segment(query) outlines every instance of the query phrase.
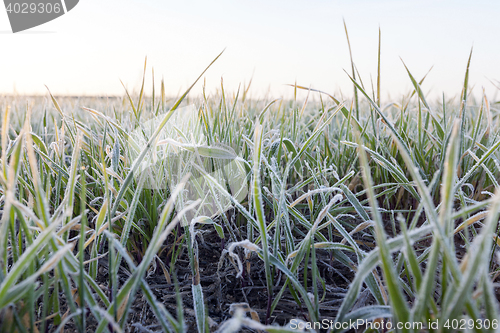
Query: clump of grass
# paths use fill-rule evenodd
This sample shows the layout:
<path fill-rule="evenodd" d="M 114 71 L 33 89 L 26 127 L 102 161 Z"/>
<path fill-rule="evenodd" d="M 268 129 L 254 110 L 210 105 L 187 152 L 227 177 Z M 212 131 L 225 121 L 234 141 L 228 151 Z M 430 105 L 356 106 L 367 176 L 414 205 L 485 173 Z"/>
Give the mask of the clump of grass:
<path fill-rule="evenodd" d="M 428 102 L 421 88 L 425 79 L 417 80 L 407 68 L 413 88 L 399 103 L 380 104 L 380 69 L 375 92 L 369 93 L 351 65 L 355 103 L 341 103 L 335 96 L 311 89 L 303 102 L 297 98 L 297 91 L 307 89 L 296 84 L 294 100 L 261 101 L 248 98 L 248 87 L 231 96 L 222 87 L 217 95 L 186 99 L 191 87 L 176 100 L 168 99 L 162 82 L 160 94 L 145 95 L 144 84 L 137 95 L 127 92 L 125 98 L 101 99 L 38 98 L 27 104 L 20 99 L 3 98 L 0 183 L 2 213 L 0 231 L 0 321 L 2 331 L 54 331 L 70 327 L 79 331 L 128 331 L 136 295 L 142 295 L 157 320 L 157 328 L 166 332 L 211 331 L 214 310 L 207 305 L 200 246 L 207 231 L 214 229 L 221 244 L 221 257 L 209 264 L 219 269 L 232 269 L 240 287 L 260 276 L 266 305 L 242 299 L 227 308 L 234 316 L 218 323 L 220 332 L 236 332 L 244 326 L 257 330 L 291 332 L 290 318 L 299 316 L 303 326 L 327 318 L 343 332 L 343 323 L 360 319 L 371 321 L 441 323 L 435 331 L 453 331 L 453 323 L 463 319 L 475 332 L 492 330 L 478 324 L 499 320 L 498 297 L 493 288 L 500 273 L 497 260 L 499 199 L 497 194 L 500 169 L 498 112 L 485 96 L 475 101 L 468 86 L 470 56 L 459 101 Z M 162 137 L 175 112 L 182 112 L 182 103 L 195 105 L 197 126 L 205 141 L 199 145 L 194 135 L 172 125 L 168 129 L 186 140 L 181 142 Z M 171 314 L 146 281 L 150 275 L 159 273 L 177 292 L 177 313 Z M 155 164 L 157 178 L 167 178 L 174 186 L 153 186 L 142 162 L 164 156 L 167 148 L 184 156 L 175 163 L 166 159 Z M 185 250 L 189 265 L 189 297 L 183 297 L 174 281 Z M 228 168 L 212 173 L 226 158 L 237 162 L 238 177 Z M 330 283 L 343 286 L 342 300 L 334 303 Z M 186 302 L 193 305 L 194 322 L 189 324 L 181 306 Z M 249 194 L 231 186 L 231 177 L 237 177 Z M 295 303 L 294 317 L 280 310 Z M 150 132 L 140 126 L 149 121 L 156 125 Z M 203 208 L 209 199 L 214 203 L 210 214 Z M 192 200 L 191 191 L 198 191 L 201 200 Z M 143 145 L 131 133 L 141 133 Z M 420 331 L 419 327 L 394 331 Z M 276 319 L 281 327 L 269 324 Z"/>

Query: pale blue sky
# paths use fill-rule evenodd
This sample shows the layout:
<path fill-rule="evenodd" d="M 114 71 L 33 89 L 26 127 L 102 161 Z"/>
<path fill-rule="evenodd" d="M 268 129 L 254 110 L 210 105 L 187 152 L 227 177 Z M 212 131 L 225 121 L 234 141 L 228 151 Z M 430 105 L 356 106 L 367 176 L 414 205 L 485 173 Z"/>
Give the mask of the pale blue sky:
<path fill-rule="evenodd" d="M 500 1 L 321 1 L 317 0 L 299 1 L 226 0 L 222 1 L 169 1 L 81 0 L 77 7 L 62 17 L 24 33 L 8 34 L 10 28 L 5 10 L 0 8 L 1 55 L 0 68 L 0 93 L 11 93 L 15 89 L 20 93 L 45 93 L 44 83 L 56 94 L 95 94 L 110 95 L 123 93 L 120 78 L 130 89 L 139 86 L 144 57 L 148 57 L 149 68 L 153 65 L 158 80 L 164 76 L 168 93 L 174 95 L 187 86 L 223 48 L 227 50 L 206 75 L 208 89 L 218 87 L 222 76 L 227 90 L 235 90 L 240 82 L 247 82 L 253 76 L 254 95 L 262 95 L 269 87 L 274 96 L 291 93 L 284 84 L 295 82 L 337 94 L 341 91 L 348 97 L 351 93 L 351 85 L 342 69 L 350 70 L 349 56 L 342 21 L 344 17 L 348 26 L 355 62 L 367 86 L 372 75 L 375 80 L 376 71 L 378 27 L 382 28 L 382 96 L 394 98 L 410 89 L 409 81 L 399 57 L 403 59 L 418 79 L 434 66 L 423 89 L 437 96 L 444 91 L 450 98 L 460 92 L 468 54 L 473 44 L 474 50 L 471 68 L 471 83 L 478 94 L 483 86 L 491 97 L 497 91 L 488 80 L 500 79 L 500 34 Z M 201 85 L 194 92 L 201 92 Z"/>

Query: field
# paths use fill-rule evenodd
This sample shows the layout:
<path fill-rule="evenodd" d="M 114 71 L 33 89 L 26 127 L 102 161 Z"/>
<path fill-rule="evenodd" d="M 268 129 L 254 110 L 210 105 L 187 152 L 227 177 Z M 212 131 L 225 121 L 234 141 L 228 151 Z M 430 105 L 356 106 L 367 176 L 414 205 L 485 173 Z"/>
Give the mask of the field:
<path fill-rule="evenodd" d="M 354 100 L 344 102 L 327 93 L 293 85 L 289 87 L 304 99 L 255 100 L 248 95 L 249 86 L 227 93 L 222 86 L 216 95 L 190 96 L 190 89 L 177 98 L 168 98 L 163 85 L 150 92 L 125 93 L 123 97 L 103 98 L 51 96 L 31 97 L 2 96 L 0 198 L 1 215 L 0 246 L 0 327 L 4 332 L 210 332 L 262 331 L 287 332 L 302 328 L 318 331 L 355 331 L 346 323 L 363 319 L 356 331 L 386 331 L 419 332 L 494 331 L 498 330 L 499 270 L 498 244 L 500 158 L 499 113 L 496 102 L 470 94 L 467 63 L 462 91 L 454 98 L 428 102 L 420 86 L 426 81 L 407 72 L 414 89 L 395 101 L 381 104 L 380 83 L 372 90 L 353 77 Z"/>

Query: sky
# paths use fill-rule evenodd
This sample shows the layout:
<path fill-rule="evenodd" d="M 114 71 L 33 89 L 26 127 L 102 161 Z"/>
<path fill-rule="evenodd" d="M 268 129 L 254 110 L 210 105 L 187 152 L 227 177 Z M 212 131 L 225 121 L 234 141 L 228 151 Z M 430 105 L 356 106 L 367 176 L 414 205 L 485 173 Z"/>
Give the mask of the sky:
<path fill-rule="evenodd" d="M 252 79 L 252 94 L 257 97 L 290 95 L 294 90 L 287 85 L 295 83 L 347 97 L 352 96 L 352 86 L 344 70 L 351 72 L 349 53 L 343 23 L 347 24 L 354 60 L 365 86 L 371 90 L 371 80 L 376 81 L 377 66 L 378 28 L 382 31 L 381 96 L 387 99 L 396 99 L 412 88 L 402 60 L 418 80 L 433 67 L 422 89 L 431 96 L 458 96 L 463 82 L 468 55 L 473 46 L 470 83 L 478 95 L 484 89 L 491 99 L 498 90 L 490 81 L 500 80 L 499 44 L 500 24 L 500 1 L 442 1 L 438 0 L 402 1 L 384 0 L 380 1 L 266 0 L 195 0 L 177 1 L 143 0 L 139 1 L 117 0 L 80 0 L 79 4 L 64 16 L 24 32 L 12 34 L 5 9 L 0 7 L 0 94 L 46 94 L 45 84 L 54 94 L 89 95 L 122 95 L 124 91 L 121 80 L 128 89 L 137 91 L 141 82 L 144 61 L 147 56 L 147 90 L 152 85 L 151 69 L 154 68 L 156 85 L 164 78 L 168 95 L 176 95 L 188 87 L 211 61 L 224 49 L 223 54 L 204 76 L 208 92 L 220 87 L 222 77 L 226 91 L 235 92 L 240 84 L 248 83 Z M 200 93 L 202 84 L 198 84 L 193 93 Z"/>

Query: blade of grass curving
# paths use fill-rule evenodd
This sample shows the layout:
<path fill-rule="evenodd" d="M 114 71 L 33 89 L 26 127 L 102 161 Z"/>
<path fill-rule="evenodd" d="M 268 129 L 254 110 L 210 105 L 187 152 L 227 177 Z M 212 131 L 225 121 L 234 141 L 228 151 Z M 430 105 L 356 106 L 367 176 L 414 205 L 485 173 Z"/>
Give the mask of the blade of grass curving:
<path fill-rule="evenodd" d="M 422 91 L 420 85 L 415 79 L 411 73 L 402 59 L 401 60 L 406 70 L 414 87 L 414 88 L 418 95 L 420 99 L 426 108 L 433 121 L 434 126 L 436 126 L 436 129 L 440 138 L 443 139 L 445 132 L 436 116 L 433 112 L 429 104 L 428 104 Z"/>
<path fill-rule="evenodd" d="M 371 220 L 370 219 L 367 213 L 359 201 L 349 189 L 348 187 L 347 187 L 343 184 L 341 184 L 340 187 L 346 196 L 346 197 L 361 218 L 365 221 Z"/>
<path fill-rule="evenodd" d="M 6 107 L 2 118 L 1 144 L 2 146 L 2 169 L 3 177 L 6 181 L 7 177 L 7 154 L 8 142 L 9 138 L 8 135 L 10 120 L 10 107 Z"/>
<path fill-rule="evenodd" d="M 460 187 L 464 185 L 467 180 L 475 173 L 477 169 L 483 165 L 490 156 L 491 155 L 497 150 L 500 145 L 500 140 L 499 140 L 482 155 L 481 157 L 467 172 L 455 185 L 454 189 L 455 193 Z"/>
<path fill-rule="evenodd" d="M 395 141 L 404 160 L 416 184 L 418 190 L 422 199 L 421 202 L 424 206 L 428 220 L 434 231 L 433 233 L 434 239 L 431 247 L 430 258 L 427 264 L 427 268 L 418 295 L 416 299 L 416 303 L 412 310 L 412 316 L 415 321 L 422 317 L 424 309 L 431 297 L 435 280 L 435 271 L 437 267 L 437 263 L 440 253 L 444 256 L 451 274 L 455 280 L 460 281 L 462 275 L 457 265 L 454 253 L 446 239 L 447 239 L 445 231 L 439 221 L 433 201 L 430 195 L 430 191 L 424 183 L 410 157 L 403 148 L 401 142 L 394 136 Z"/>
<path fill-rule="evenodd" d="M 380 255 L 384 277 L 386 281 L 392 310 L 396 321 L 403 322 L 407 322 L 409 318 L 409 310 L 401 290 L 398 276 L 394 268 L 394 264 L 391 259 L 390 252 L 386 245 L 387 239 L 381 215 L 380 214 L 373 189 L 373 185 L 368 164 L 368 161 L 364 146 L 359 145 L 359 152 L 362 174 L 365 185 L 367 189 L 367 194 L 372 211 L 372 215 L 375 222 L 375 238 L 379 247 Z"/>
<path fill-rule="evenodd" d="M 195 312 L 197 327 L 198 332 L 201 333 L 206 332 L 205 322 L 206 320 L 205 307 L 202 288 L 201 284 L 192 284 L 191 287 L 192 288 L 193 304 Z"/>
<path fill-rule="evenodd" d="M 120 242 L 122 246 L 126 245 L 129 238 L 134 217 L 135 216 L 140 197 L 146 177 L 141 176 L 139 180 L 138 184 L 134 191 L 134 195 L 130 204 L 129 210 L 122 231 L 120 235 Z M 121 254 L 118 254 L 117 259 L 115 262 L 116 268 L 117 269 L 121 262 Z"/>
<path fill-rule="evenodd" d="M 367 254 L 366 256 L 357 268 L 356 274 L 342 303 L 338 311 L 335 321 L 340 323 L 345 322 L 345 318 L 349 311 L 355 303 L 357 299 L 363 283 L 365 279 L 379 263 L 381 259 L 380 256 L 380 251 L 378 247 Z M 432 233 L 432 227 L 428 225 L 423 226 L 409 231 L 408 235 L 411 241 L 417 241 Z M 387 248 L 390 254 L 397 251 L 404 247 L 404 236 L 399 235 L 386 241 Z"/>
<path fill-rule="evenodd" d="M 353 311 L 346 316 L 345 321 L 350 322 L 356 322 L 361 319 L 365 322 L 379 318 L 391 318 L 392 316 L 390 306 L 366 306 Z"/>
<path fill-rule="evenodd" d="M 466 119 L 466 112 L 467 102 L 468 90 L 469 74 L 469 70 L 473 49 L 472 47 L 471 49 L 467 63 L 464 81 L 462 90 L 461 99 L 461 104 L 459 112 L 459 117 L 461 121 L 460 132 L 460 141 L 459 150 L 460 156 L 463 156 L 465 149 L 464 147 L 465 143 Z"/>
<path fill-rule="evenodd" d="M 353 121 L 355 128 L 356 129 L 362 133 L 363 133 L 363 128 L 357 118 L 351 116 L 351 112 L 344 106 L 340 110 L 346 119 L 349 119 L 349 121 Z M 327 95 L 336 105 L 340 105 L 341 103 L 339 100 L 332 95 L 323 91 L 315 89 L 297 85 L 293 85 L 287 84 L 290 86 L 296 86 L 297 89 L 308 90 L 320 93 L 321 94 Z M 368 139 L 368 137 L 366 133 L 365 132 L 362 136 Z"/>
<path fill-rule="evenodd" d="M 373 159 L 380 165 L 384 168 L 388 170 L 399 183 L 409 192 L 413 195 L 416 200 L 419 200 L 420 198 L 419 194 L 415 190 L 413 186 L 409 186 L 405 184 L 410 183 L 406 176 L 404 172 L 398 164 L 393 162 L 390 162 L 380 154 L 375 151 L 365 147 L 365 151 L 369 152 Z M 346 141 L 341 141 L 342 144 L 348 145 L 352 147 L 358 147 L 358 144 Z"/>
<path fill-rule="evenodd" d="M 441 187 L 441 202 L 440 207 L 439 222 L 448 237 L 452 236 L 453 228 L 454 227 L 453 222 L 450 218 L 452 212 L 453 204 L 455 196 L 453 191 L 456 175 L 460 146 L 455 143 L 458 137 L 459 124 L 457 119 L 453 126 L 450 138 L 450 143 L 448 146 L 444 167 L 443 179 Z"/>
<path fill-rule="evenodd" d="M 77 171 L 80 158 L 80 150 L 83 136 L 82 132 L 77 132 L 77 138 L 75 144 L 73 148 L 72 161 L 70 168 L 69 178 L 67 184 L 64 196 L 68 198 L 64 212 L 67 221 L 69 221 L 73 214 L 73 209 L 74 205 L 77 181 L 78 176 Z M 69 233 L 66 233 L 65 237 L 69 237 Z"/>
<path fill-rule="evenodd" d="M 294 165 L 307 150 L 318 138 L 319 136 L 337 113 L 343 108 L 343 104 L 340 104 L 334 109 L 332 113 L 320 126 L 319 122 L 314 131 L 306 141 L 301 148 L 297 154 L 295 155 L 290 163 Z"/>
<path fill-rule="evenodd" d="M 82 189 L 80 193 L 80 205 L 81 215 L 80 228 L 79 251 L 79 285 L 78 292 L 80 300 L 80 308 L 81 314 L 80 321 L 80 325 L 82 332 L 86 332 L 85 307 L 86 309 L 86 297 L 84 285 L 84 275 L 85 247 L 87 214 L 86 206 L 87 202 L 86 193 L 86 181 L 85 177 L 84 168 L 80 168 L 80 181 Z"/>
<path fill-rule="evenodd" d="M 178 325 L 175 319 L 165 308 L 161 303 L 157 302 L 156 298 L 148 285 L 143 278 L 141 281 L 141 288 L 148 302 L 151 306 L 164 331 L 167 332 L 172 332 L 172 326 L 175 332 L 178 332 Z M 113 242 L 118 252 L 123 258 L 126 262 L 131 271 L 135 271 L 137 268 L 136 264 L 133 262 L 124 246 L 108 231 L 104 231 L 106 236 L 109 240 Z M 126 314 L 125 312 L 122 318 L 123 324 L 125 323 Z M 168 323 L 164 320 L 167 319 Z M 129 298 L 129 302 L 131 301 Z"/>
<path fill-rule="evenodd" d="M 496 319 L 500 317 L 500 312 L 498 302 L 495 294 L 493 285 L 488 274 L 488 271 L 485 271 L 483 275 L 483 280 L 482 287 L 484 295 L 485 311 L 485 317 L 492 322 Z"/>
<path fill-rule="evenodd" d="M 29 165 L 31 172 L 31 180 L 33 184 L 34 193 L 35 199 L 35 206 L 38 216 L 43 224 L 42 227 L 44 229 L 55 223 L 51 223 L 51 221 L 47 199 L 46 195 L 45 195 L 38 168 L 37 161 L 35 153 L 33 146 L 34 146 L 33 141 L 31 137 L 30 132 L 27 132 L 26 139 L 26 148 Z M 57 246 L 54 240 L 51 240 L 53 250 L 56 251 L 57 250 Z M 30 109 L 27 114 L 27 119 L 25 124 L 30 124 Z M 69 285 L 65 283 L 64 284 L 67 288 L 66 292 L 69 292 Z M 62 269 L 62 265 L 59 265 L 59 269 L 63 270 Z"/>
<path fill-rule="evenodd" d="M 24 130 L 22 130 L 19 135 L 16 143 L 15 143 L 13 152 L 10 157 L 8 168 L 5 172 L 6 177 L 6 183 L 3 188 L 5 195 L 5 203 L 3 207 L 0 229 L 0 265 L 4 274 L 7 272 L 6 258 L 3 257 L 7 255 L 7 240 L 8 234 L 7 229 L 9 225 L 8 221 L 12 214 L 11 210 L 12 204 L 14 201 L 16 188 L 15 188 L 18 178 L 21 165 L 20 161 L 24 139 Z M 2 161 L 2 167 L 8 167 L 6 162 Z M 2 157 L 6 159 L 6 156 Z M 3 276 L 0 282 L 2 282 Z"/>
<path fill-rule="evenodd" d="M 264 209 L 262 201 L 260 167 L 261 169 L 262 141 L 262 125 L 256 121 L 254 131 L 254 142 L 253 165 L 252 196 L 253 196 L 255 212 L 261 237 L 262 253 L 264 262 L 268 297 L 268 303 L 266 317 L 266 324 L 269 319 L 273 292 L 273 282 L 270 265 L 268 239 L 264 213 Z"/>
<path fill-rule="evenodd" d="M 352 75 L 355 80 L 356 78 L 355 73 L 356 73 L 354 64 L 353 60 L 351 47 L 346 24 L 345 19 L 343 19 L 344 28 L 347 40 L 349 53 L 351 65 Z M 354 100 L 355 106 L 356 118 L 359 119 L 359 103 L 358 96 L 357 87 L 358 86 L 354 85 Z"/>
<path fill-rule="evenodd" d="M 140 284 L 142 278 L 154 257 L 157 253 L 163 242 L 179 221 L 180 215 L 167 225 L 167 221 L 168 221 L 174 208 L 177 197 L 184 187 L 189 176 L 189 174 L 182 179 L 176 187 L 165 205 L 150 242 L 141 262 L 129 278 L 120 289 L 112 303 L 108 308 L 108 312 L 110 315 L 114 313 L 115 306 L 117 309 L 122 307 L 128 300 L 130 295 L 134 295 L 134 292 Z M 101 321 L 95 332 L 101 333 L 106 324 L 105 321 Z M 127 313 L 129 309 L 125 309 L 125 313 Z"/>
<path fill-rule="evenodd" d="M 99 233 L 104 222 L 108 208 L 108 202 L 109 201 L 105 200 L 100 209 L 95 222 L 94 236 L 95 238 L 92 245 L 91 253 L 91 257 L 95 258 L 97 256 L 99 240 Z M 97 260 L 90 263 L 89 274 L 95 279 L 97 276 L 98 264 Z"/>
<path fill-rule="evenodd" d="M 0 299 L 0 308 L 4 308 L 6 306 L 10 303 L 13 303 L 23 297 L 25 293 L 29 292 L 30 288 L 30 285 L 37 284 L 36 281 L 39 277 L 41 275 L 53 269 L 61 260 L 67 252 L 72 250 L 74 244 L 68 244 L 65 246 L 61 247 L 58 251 L 53 254 L 49 260 L 42 265 L 39 270 L 18 284 L 10 287 L 6 292 Z"/>
<path fill-rule="evenodd" d="M 470 297 L 474 282 L 480 278 L 477 273 L 484 271 L 488 271 L 489 259 L 489 254 L 491 250 L 493 240 L 492 236 L 495 231 L 500 213 L 500 195 L 497 189 L 494 200 L 490 209 L 490 213 L 487 220 L 484 225 L 479 236 L 475 238 L 468 253 L 468 257 L 464 264 L 466 268 L 463 275 L 463 279 L 457 281 L 458 288 L 447 294 L 442 305 L 442 314 L 441 319 L 445 321 L 449 319 L 457 318 L 463 311 L 464 305 Z"/>
<path fill-rule="evenodd" d="M 361 92 L 366 98 L 380 116 L 383 120 L 385 125 L 389 128 L 393 135 L 400 141 L 402 148 L 406 151 L 409 156 L 411 156 L 411 151 L 399 133 L 395 128 L 391 121 L 386 117 L 378 106 L 369 96 L 364 90 L 350 75 L 346 73 L 354 84 L 356 85 Z M 419 170 L 422 174 L 423 177 L 425 175 L 424 174 L 421 167 L 420 167 L 417 162 L 416 164 L 419 168 Z"/>
<path fill-rule="evenodd" d="M 409 265 L 410 272 L 414 279 L 414 284 L 417 290 L 419 289 L 422 282 L 422 273 L 415 251 L 412 246 L 411 242 L 409 238 L 408 233 L 406 226 L 406 222 L 402 218 L 400 221 L 400 226 L 404 240 L 405 246 L 403 251 L 407 261 Z"/>
<path fill-rule="evenodd" d="M 0 285 L 0 301 L 3 300 L 9 291 L 9 290 L 16 282 L 23 273 L 29 266 L 29 263 L 35 260 L 35 258 L 41 248 L 45 246 L 52 238 L 52 234 L 58 225 L 55 224 L 50 225 L 41 233 L 38 236 L 19 258 L 9 271 L 7 275 L 4 279 Z M 7 304 L 0 306 L 1 309 Z"/>
<path fill-rule="evenodd" d="M 74 144 L 75 140 L 74 135 L 71 129 L 71 128 L 66 120 L 66 115 L 65 117 L 64 113 L 59 105 L 59 104 L 52 94 L 47 86 L 44 87 L 46 87 L 49 94 L 54 105 L 54 106 L 61 116 L 61 118 L 63 122 L 66 126 L 65 127 L 70 135 L 71 140 Z"/>

